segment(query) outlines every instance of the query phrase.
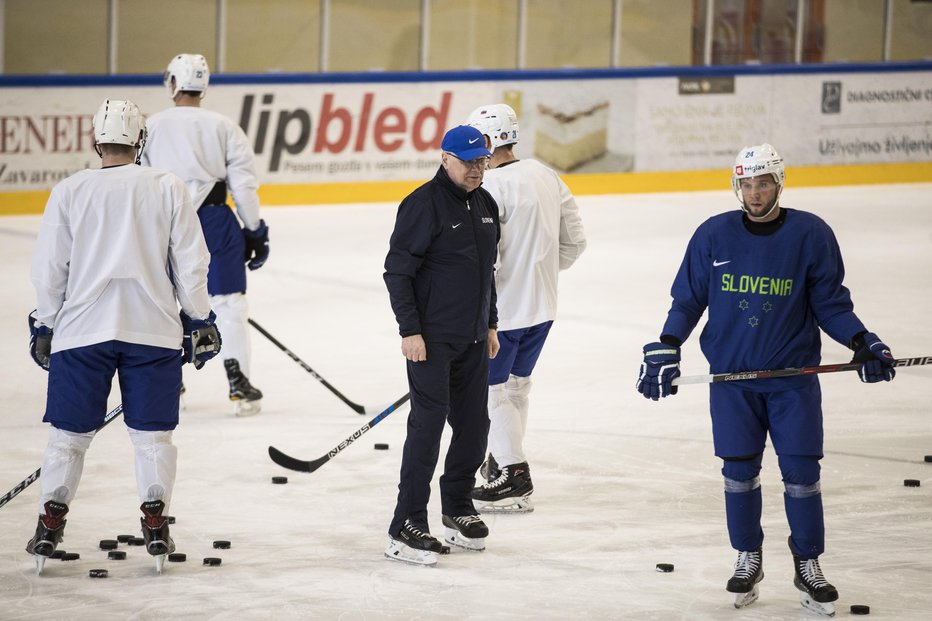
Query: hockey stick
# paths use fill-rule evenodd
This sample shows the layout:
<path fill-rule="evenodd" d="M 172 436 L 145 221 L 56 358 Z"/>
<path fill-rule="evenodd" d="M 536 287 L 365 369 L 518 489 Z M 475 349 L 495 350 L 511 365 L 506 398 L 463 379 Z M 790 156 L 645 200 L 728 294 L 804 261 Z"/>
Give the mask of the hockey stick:
<path fill-rule="evenodd" d="M 320 382 L 343 402 L 360 415 L 373 414 L 379 411 L 379 407 L 369 407 L 361 405 L 350 400 L 315 371 L 300 358 L 251 318 L 247 320 L 252 326 L 293 360 Z"/>
<path fill-rule="evenodd" d="M 678 377 L 673 380 L 673 385 L 718 383 L 722 382 L 795 376 L 848 371 L 854 371 L 860 369 L 863 363 L 851 362 L 845 363 L 797 368 L 789 368 L 773 370 L 725 373 Z M 894 360 L 893 367 L 901 367 L 932 364 L 932 356 L 897 359 Z"/>
<path fill-rule="evenodd" d="M 41 468 L 40 467 L 12 489 L 0 498 L 0 507 L 2 507 L 33 483 L 40 478 Z M 114 419 L 122 413 L 123 408 L 122 403 L 106 414 L 103 424 L 96 429 L 95 433 L 102 429 Z"/>
<path fill-rule="evenodd" d="M 370 429 L 410 399 L 410 392 L 401 397 L 379 414 L 320 458 L 309 461 L 302 460 L 289 456 L 272 446 L 268 448 L 270 458 L 277 464 L 285 468 L 297 471 L 310 473 L 315 471 L 341 452 Z"/>

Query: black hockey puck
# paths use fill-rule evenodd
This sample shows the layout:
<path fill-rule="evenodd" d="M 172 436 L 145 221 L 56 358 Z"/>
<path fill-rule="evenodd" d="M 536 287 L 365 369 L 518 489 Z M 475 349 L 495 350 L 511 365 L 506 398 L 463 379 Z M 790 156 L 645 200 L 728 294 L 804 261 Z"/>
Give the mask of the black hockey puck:
<path fill-rule="evenodd" d="M 374 449 L 377 450 L 388 450 L 389 448 L 389 444 L 385 443 L 375 443 L 374 445 Z"/>
<path fill-rule="evenodd" d="M 173 516 L 166 516 L 166 518 L 168 521 L 168 522 L 170 525 L 175 524 L 176 520 L 177 519 Z"/>
<path fill-rule="evenodd" d="M 216 549 L 229 549 L 231 546 L 231 542 L 226 540 L 214 540 L 212 546 Z"/>
<path fill-rule="evenodd" d="M 81 557 L 79 553 L 65 553 L 60 557 L 62 561 L 70 561 L 77 560 Z"/>
<path fill-rule="evenodd" d="M 218 566 L 222 563 L 222 559 L 217 557 L 206 557 L 203 561 L 203 565 L 214 566 Z"/>
<path fill-rule="evenodd" d="M 669 573 L 674 571 L 674 565 L 669 563 L 656 563 L 656 571 L 663 573 Z"/>
<path fill-rule="evenodd" d="M 870 606 L 866 605 L 859 605 L 855 604 L 850 606 L 850 610 L 851 614 L 856 615 L 866 615 L 870 614 Z"/>
<path fill-rule="evenodd" d="M 925 455 L 924 457 L 924 461 L 928 463 L 932 463 L 932 455 Z"/>
<path fill-rule="evenodd" d="M 914 479 L 905 479 L 904 482 L 904 486 L 909 487 L 919 487 L 920 485 L 920 480 Z"/>
<path fill-rule="evenodd" d="M 123 534 L 117 536 L 117 541 L 120 543 L 127 543 L 136 536 L 133 535 Z"/>
<path fill-rule="evenodd" d="M 285 476 L 273 476 L 272 479 L 272 483 L 275 484 L 287 484 L 289 479 Z"/>
<path fill-rule="evenodd" d="M 132 546 L 142 546 L 146 543 L 142 537 L 132 537 L 125 543 Z"/>
<path fill-rule="evenodd" d="M 51 559 L 61 559 L 64 554 L 66 554 L 66 550 L 60 549 L 53 551 L 53 552 L 50 556 Z"/>
<path fill-rule="evenodd" d="M 168 555 L 168 562 L 186 562 L 186 553 L 172 553 Z"/>
<path fill-rule="evenodd" d="M 99 540 L 99 549 L 104 550 L 113 550 L 117 549 L 118 545 L 118 541 L 110 539 Z"/>
<path fill-rule="evenodd" d="M 126 560 L 126 552 L 119 550 L 112 550 L 108 552 L 108 560 Z"/>
<path fill-rule="evenodd" d="M 108 569 L 90 569 L 89 572 L 89 577 L 94 578 L 106 578 L 108 575 Z"/>
<path fill-rule="evenodd" d="M 451 549 L 450 546 L 444 545 L 442 545 L 440 553 L 442 555 L 446 555 L 451 553 Z"/>

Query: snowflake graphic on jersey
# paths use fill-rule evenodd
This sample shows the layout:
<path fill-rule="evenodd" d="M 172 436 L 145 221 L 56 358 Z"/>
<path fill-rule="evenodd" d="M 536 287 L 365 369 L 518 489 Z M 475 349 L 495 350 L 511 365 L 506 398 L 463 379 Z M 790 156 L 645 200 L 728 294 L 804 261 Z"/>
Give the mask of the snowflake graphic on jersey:
<path fill-rule="evenodd" d="M 749 308 L 749 304 L 747 300 L 743 299 L 739 302 L 738 307 L 742 310 L 746 310 Z"/>
<path fill-rule="evenodd" d="M 748 319 L 748 324 L 752 327 L 757 327 L 759 324 L 759 319 L 755 316 L 753 316 Z"/>
<path fill-rule="evenodd" d="M 766 312 L 770 312 L 773 308 L 772 304 L 768 301 L 767 301 L 762 304 L 762 309 L 766 314 Z"/>

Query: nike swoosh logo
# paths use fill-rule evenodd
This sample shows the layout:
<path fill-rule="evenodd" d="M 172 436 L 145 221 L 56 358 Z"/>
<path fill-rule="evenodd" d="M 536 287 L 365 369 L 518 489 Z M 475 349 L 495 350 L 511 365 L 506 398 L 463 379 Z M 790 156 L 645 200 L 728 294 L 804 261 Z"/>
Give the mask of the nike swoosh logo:
<path fill-rule="evenodd" d="M 452 225 L 452 228 L 454 229 L 460 226 L 463 223 L 458 223 L 454 225 Z"/>
<path fill-rule="evenodd" d="M 715 261 L 714 259 L 713 263 L 713 267 L 718 267 L 727 264 L 731 262 L 731 260 L 725 261 Z"/>
<path fill-rule="evenodd" d="M 477 138 L 473 139 L 468 141 L 469 144 L 473 144 L 475 142 L 479 140 L 478 136 Z"/>

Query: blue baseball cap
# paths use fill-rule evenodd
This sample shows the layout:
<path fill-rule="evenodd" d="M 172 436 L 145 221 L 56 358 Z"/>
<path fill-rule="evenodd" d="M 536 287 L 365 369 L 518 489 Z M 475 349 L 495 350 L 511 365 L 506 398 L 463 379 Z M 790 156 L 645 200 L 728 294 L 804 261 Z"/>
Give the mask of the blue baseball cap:
<path fill-rule="evenodd" d="M 460 125 L 446 132 L 442 141 L 441 150 L 451 153 L 461 160 L 469 161 L 482 157 L 489 157 L 493 154 L 485 147 L 485 137 L 477 128 L 464 125 Z"/>

